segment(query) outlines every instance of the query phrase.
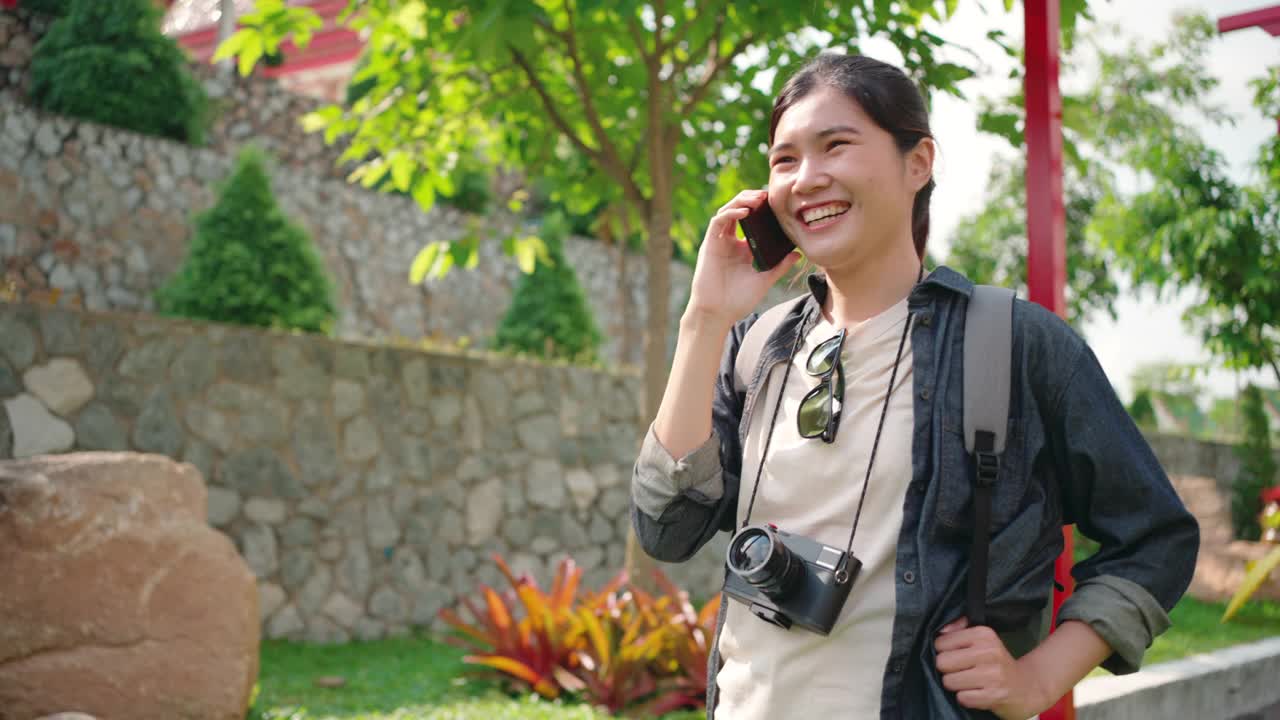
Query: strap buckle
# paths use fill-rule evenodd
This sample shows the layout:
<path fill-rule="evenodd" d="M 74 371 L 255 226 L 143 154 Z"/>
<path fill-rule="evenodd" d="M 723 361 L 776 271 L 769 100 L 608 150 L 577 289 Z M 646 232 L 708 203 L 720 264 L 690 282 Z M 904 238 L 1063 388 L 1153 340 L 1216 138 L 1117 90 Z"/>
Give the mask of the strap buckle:
<path fill-rule="evenodd" d="M 998 475 L 1000 463 L 999 455 L 995 453 L 980 451 L 975 453 L 978 484 L 982 486 L 989 486 L 994 484 Z"/>

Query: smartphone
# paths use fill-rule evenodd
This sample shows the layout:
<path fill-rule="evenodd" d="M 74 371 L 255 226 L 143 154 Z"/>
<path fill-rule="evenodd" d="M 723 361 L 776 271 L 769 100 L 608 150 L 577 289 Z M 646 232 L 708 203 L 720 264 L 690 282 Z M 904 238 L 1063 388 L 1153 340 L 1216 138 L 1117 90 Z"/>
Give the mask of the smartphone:
<path fill-rule="evenodd" d="M 753 267 L 760 272 L 768 271 L 774 267 L 796 248 L 792 241 L 787 237 L 767 200 L 758 208 L 754 210 L 739 222 L 753 257 Z"/>

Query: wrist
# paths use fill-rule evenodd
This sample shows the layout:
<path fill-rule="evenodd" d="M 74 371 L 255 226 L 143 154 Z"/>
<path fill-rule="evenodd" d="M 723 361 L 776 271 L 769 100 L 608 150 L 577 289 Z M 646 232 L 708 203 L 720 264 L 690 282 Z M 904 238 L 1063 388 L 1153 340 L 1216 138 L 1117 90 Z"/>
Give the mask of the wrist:
<path fill-rule="evenodd" d="M 1051 678 L 1053 673 L 1039 666 L 1037 653 L 1034 651 L 1014 661 L 1019 669 L 1029 702 L 1032 707 L 1027 709 L 1029 715 L 1041 713 L 1049 708 L 1061 698 L 1070 688 L 1065 688 L 1059 691 L 1055 688 Z"/>
<path fill-rule="evenodd" d="M 721 313 L 708 309 L 695 306 L 691 304 L 681 316 L 679 329 L 682 334 L 688 333 L 696 335 L 711 335 L 722 339 L 733 327 L 735 321 Z"/>

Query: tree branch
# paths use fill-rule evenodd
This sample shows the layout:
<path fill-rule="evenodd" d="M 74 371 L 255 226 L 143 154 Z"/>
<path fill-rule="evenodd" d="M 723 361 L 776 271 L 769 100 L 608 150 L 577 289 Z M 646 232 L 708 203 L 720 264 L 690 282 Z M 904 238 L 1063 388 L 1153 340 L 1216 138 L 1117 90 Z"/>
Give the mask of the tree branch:
<path fill-rule="evenodd" d="M 512 44 L 507 45 L 517 65 L 521 67 L 553 123 L 578 149 L 594 161 L 600 162 L 601 158 L 599 151 L 588 146 L 571 127 L 558 109 L 555 102 L 551 98 L 546 88 L 525 56 Z"/>
<path fill-rule="evenodd" d="M 683 75 L 695 62 L 699 62 L 711 52 L 717 52 L 723 29 L 727 16 L 728 0 L 717 10 L 715 25 L 711 32 L 697 50 L 691 50 L 686 61 L 676 64 L 673 76 Z"/>
<path fill-rule="evenodd" d="M 688 39 L 688 32 L 693 23 L 686 20 L 684 23 L 678 23 L 675 32 L 671 37 L 669 41 L 662 44 L 657 50 L 659 58 L 666 52 L 676 48 Z"/>
<path fill-rule="evenodd" d="M 635 16 L 627 17 L 626 24 L 628 32 L 636 46 L 641 59 L 647 64 L 651 61 L 651 57 L 647 50 L 642 31 Z"/>
<path fill-rule="evenodd" d="M 562 36 L 566 44 L 573 71 L 573 75 L 581 97 L 587 122 L 592 131 L 600 152 L 599 158 L 602 166 L 623 184 L 624 192 L 631 193 L 636 201 L 641 201 L 642 193 L 634 181 L 634 175 L 627 170 L 618 151 L 616 144 L 612 142 L 603 126 L 592 92 L 586 77 L 581 55 L 577 42 L 577 27 L 571 3 L 566 3 L 565 7 L 568 19 L 568 29 Z"/>
<path fill-rule="evenodd" d="M 694 90 L 686 104 L 680 109 L 679 116 L 688 116 L 694 109 L 707 95 L 718 76 L 732 61 L 738 55 L 755 39 L 751 33 L 743 36 L 725 56 L 718 58 L 710 64 L 702 81 Z"/>

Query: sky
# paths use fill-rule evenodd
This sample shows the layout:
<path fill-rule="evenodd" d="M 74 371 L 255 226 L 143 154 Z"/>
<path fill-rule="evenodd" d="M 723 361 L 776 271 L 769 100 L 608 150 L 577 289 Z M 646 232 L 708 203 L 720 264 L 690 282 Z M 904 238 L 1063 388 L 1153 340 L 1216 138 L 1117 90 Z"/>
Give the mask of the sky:
<path fill-rule="evenodd" d="M 1016 4 L 1013 13 L 1005 13 L 1001 0 L 983 0 L 987 10 L 972 2 L 960 3 L 960 10 L 938 33 L 948 40 L 979 51 L 979 62 L 990 70 L 962 84 L 967 100 L 939 94 L 933 101 L 931 124 L 940 146 L 940 163 L 934 175 L 938 185 L 933 195 L 931 247 L 936 257 L 945 258 L 950 236 L 960 219 L 982 207 L 984 186 L 992 164 L 1011 155 L 1007 142 L 976 131 L 977 97 L 1005 95 L 1010 88 L 1007 73 L 1010 61 L 984 37 L 990 28 L 1003 28 L 1012 44 L 1020 45 L 1023 34 L 1021 3 Z M 1158 298 L 1149 292 L 1129 293 L 1115 305 L 1119 319 L 1101 318 L 1086 323 L 1082 330 L 1120 396 L 1127 402 L 1132 396 L 1131 375 L 1140 365 L 1156 362 L 1213 364 L 1197 335 L 1184 327 L 1180 315 L 1195 299 L 1192 292 Z M 1251 104 L 1252 92 L 1246 83 L 1268 64 L 1280 63 L 1280 40 L 1257 28 L 1224 34 L 1214 41 L 1207 68 L 1221 83 L 1213 98 L 1237 120 L 1232 128 L 1201 128 L 1205 138 L 1227 158 L 1237 183 L 1251 180 L 1250 164 L 1261 144 L 1277 131 L 1276 119 L 1263 117 Z M 1122 34 L 1103 43 L 1104 47 L 1117 47 L 1133 37 L 1148 44 L 1166 37 L 1178 10 L 1199 10 L 1213 19 L 1274 4 L 1278 0 L 1091 0 L 1092 13 L 1100 23 L 1119 23 Z M 1273 387 L 1276 381 L 1270 373 L 1238 374 L 1219 370 L 1200 376 L 1200 384 L 1213 396 L 1234 396 L 1238 383 L 1254 380 Z M 888 41 L 873 40 L 862 45 L 863 53 L 898 64 L 902 57 Z M 1063 67 L 1061 83 L 1069 89 L 1084 79 L 1079 70 Z M 973 56 L 957 55 L 958 61 L 972 65 Z"/>

